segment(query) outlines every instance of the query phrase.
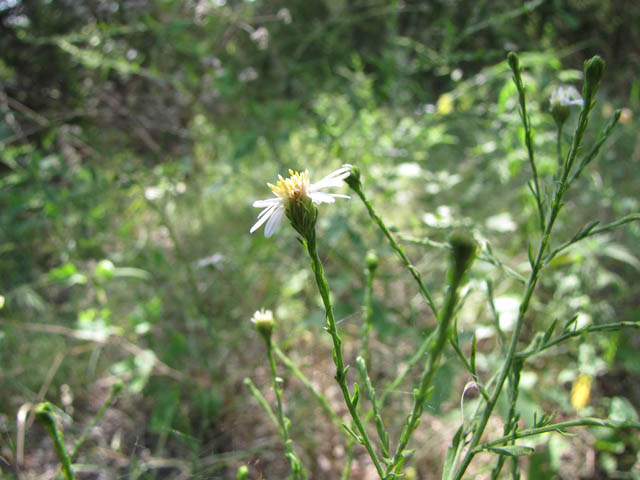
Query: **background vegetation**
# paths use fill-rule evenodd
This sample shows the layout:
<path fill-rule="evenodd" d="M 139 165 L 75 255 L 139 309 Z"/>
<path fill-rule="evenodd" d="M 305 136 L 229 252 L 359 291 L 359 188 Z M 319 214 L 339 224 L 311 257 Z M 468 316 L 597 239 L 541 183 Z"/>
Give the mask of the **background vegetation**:
<path fill-rule="evenodd" d="M 329 339 L 322 334 L 323 312 L 304 254 L 288 227 L 270 239 L 247 233 L 257 214 L 250 202 L 265 195 L 265 183 L 290 168 L 309 168 L 316 179 L 347 162 L 361 167 L 365 186 L 381 215 L 405 237 L 443 239 L 456 227 L 469 228 L 517 273 L 527 271 L 527 244 L 537 225 L 535 206 L 526 186 L 528 172 L 515 91 L 505 57 L 509 49 L 521 53 L 542 176 L 556 169 L 554 124 L 547 107 L 553 86 L 580 83 L 582 60 L 599 53 L 608 63 L 593 122 L 600 126 L 615 108 L 624 108 L 619 129 L 568 199 L 558 230 L 566 239 L 593 218 L 606 223 L 640 210 L 638 121 L 640 90 L 640 5 L 623 0 L 445 1 L 304 1 L 0 0 L 0 393 L 0 469 L 7 478 L 53 478 L 60 467 L 43 429 L 34 422 L 27 406 L 46 399 L 61 409 L 66 438 L 77 439 L 119 378 L 126 387 L 91 433 L 76 462 L 84 478 L 234 478 L 238 465 L 249 464 L 251 478 L 284 478 L 288 470 L 280 439 L 242 381 L 248 375 L 272 401 L 263 344 L 248 320 L 257 308 L 273 308 L 276 318 L 275 339 L 338 409 L 339 392 L 333 383 Z M 391 379 L 435 324 L 430 312 L 355 200 L 321 210 L 320 240 L 348 355 L 360 328 L 365 252 L 376 247 L 381 262 L 374 292 L 374 335 L 371 374 L 375 383 Z M 581 337 L 536 359 L 523 373 L 519 406 L 524 424 L 538 411 L 556 411 L 559 418 L 591 415 L 633 418 L 640 409 L 640 335 L 635 331 Z M 528 333 L 576 315 L 581 324 L 640 319 L 640 225 L 636 223 L 584 242 L 555 259 L 534 296 Z M 558 435 L 541 438 L 535 454 L 523 463 L 529 478 L 640 478 L 638 432 L 589 429 L 570 440 Z M 508 330 L 520 284 L 501 270 L 478 261 L 471 273 L 466 304 L 458 319 L 468 344 L 474 331 L 478 338 L 477 368 L 487 376 L 501 359 L 484 280 L 490 279 L 503 327 Z M 467 376 L 448 351 L 424 420 L 414 439 L 413 478 L 436 478 L 460 415 L 460 402 Z M 345 460 L 344 441 L 293 376 L 286 374 L 285 405 L 303 461 L 315 478 L 337 478 Z M 407 252 L 441 302 L 446 257 L 441 250 L 407 243 Z M 592 379 L 589 403 L 577 412 L 569 394 L 581 374 Z M 358 450 L 352 478 L 375 478 L 366 459 Z M 408 408 L 410 393 L 399 389 L 388 408 Z M 501 424 L 487 433 L 501 434 Z"/>

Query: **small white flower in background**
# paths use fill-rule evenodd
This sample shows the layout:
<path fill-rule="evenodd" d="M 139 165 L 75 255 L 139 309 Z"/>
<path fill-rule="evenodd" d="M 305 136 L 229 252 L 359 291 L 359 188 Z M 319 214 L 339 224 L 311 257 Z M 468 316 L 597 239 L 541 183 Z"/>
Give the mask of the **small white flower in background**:
<path fill-rule="evenodd" d="M 555 88 L 552 94 L 550 102 L 551 104 L 551 108 L 557 107 L 561 107 L 573 105 L 577 105 L 582 106 L 584 102 L 577 90 L 572 86 L 562 87 Z"/>
<path fill-rule="evenodd" d="M 292 21 L 292 17 L 290 12 L 289 9 L 285 8 L 281 8 L 277 13 L 276 15 L 279 20 L 280 20 L 285 24 L 290 24 Z"/>
<path fill-rule="evenodd" d="M 238 74 L 238 80 L 242 83 L 247 83 L 256 80 L 259 76 L 257 71 L 252 67 L 248 67 L 244 69 Z"/>
<path fill-rule="evenodd" d="M 276 185 L 267 183 L 275 197 L 253 202 L 253 207 L 264 209 L 259 213 L 257 222 L 251 227 L 250 234 L 265 224 L 265 237 L 270 237 L 276 231 L 284 216 L 289 203 L 310 199 L 314 204 L 329 203 L 334 203 L 336 198 L 351 198 L 346 195 L 322 192 L 323 189 L 343 186 L 343 180 L 350 175 L 350 167 L 345 166 L 334 171 L 315 184 L 310 183 L 308 170 L 299 173 L 289 169 L 290 178 L 283 178 L 280 174 Z"/>
<path fill-rule="evenodd" d="M 250 35 L 251 40 L 255 42 L 260 50 L 264 50 L 267 48 L 269 39 L 269 31 L 263 25 L 253 31 Z"/>

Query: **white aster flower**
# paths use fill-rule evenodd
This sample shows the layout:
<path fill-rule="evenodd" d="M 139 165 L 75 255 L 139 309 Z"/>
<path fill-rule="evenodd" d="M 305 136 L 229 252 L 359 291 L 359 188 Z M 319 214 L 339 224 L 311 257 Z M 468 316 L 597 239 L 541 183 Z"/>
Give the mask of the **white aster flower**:
<path fill-rule="evenodd" d="M 276 185 L 267 183 L 275 197 L 253 202 L 253 207 L 264 209 L 259 213 L 257 222 L 252 226 L 250 233 L 254 232 L 266 222 L 265 229 L 265 237 L 272 236 L 280 224 L 290 202 L 298 202 L 309 198 L 314 204 L 329 203 L 334 203 L 336 198 L 351 198 L 346 195 L 322 192 L 323 189 L 343 186 L 343 180 L 350 175 L 350 167 L 343 166 L 328 175 L 316 183 L 310 183 L 308 170 L 299 173 L 289 169 L 290 178 L 284 178 L 280 175 Z"/>
<path fill-rule="evenodd" d="M 576 105 L 582 106 L 584 102 L 577 90 L 572 86 L 562 87 L 555 88 L 553 92 L 550 100 L 551 108 L 558 107 L 563 107 L 567 106 Z"/>

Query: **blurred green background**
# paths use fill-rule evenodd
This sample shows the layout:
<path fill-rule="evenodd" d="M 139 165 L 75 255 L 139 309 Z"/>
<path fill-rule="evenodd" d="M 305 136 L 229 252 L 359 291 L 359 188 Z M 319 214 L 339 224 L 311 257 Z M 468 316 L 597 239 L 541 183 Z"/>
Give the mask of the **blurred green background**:
<path fill-rule="evenodd" d="M 455 227 L 469 229 L 519 274 L 528 273 L 527 245 L 537 237 L 535 203 L 526 186 L 529 172 L 515 90 L 505 58 L 510 49 L 521 53 L 540 171 L 549 188 L 556 165 L 554 124 L 547 107 L 553 88 L 566 83 L 580 88 L 583 60 L 598 53 L 608 62 L 587 142 L 591 142 L 615 108 L 624 108 L 619 128 L 568 198 L 554 239 L 560 244 L 592 219 L 606 223 L 639 210 L 640 3 L 630 1 L 560 0 L 306 1 L 0 0 L 0 303 L 0 470 L 6 478 L 52 478 L 59 467 L 44 430 L 24 414 L 26 405 L 48 400 L 59 407 L 67 439 L 77 438 L 119 377 L 127 387 L 91 434 L 78 459 L 80 478 L 234 478 L 238 465 L 248 464 L 251 478 L 285 478 L 288 469 L 279 436 L 241 381 L 248 375 L 272 401 L 264 347 L 248 320 L 257 308 L 271 308 L 277 317 L 276 340 L 338 409 L 342 402 L 333 381 L 329 337 L 322 331 L 323 311 L 305 254 L 286 224 L 270 239 L 248 232 L 258 212 L 250 202 L 269 195 L 266 185 L 291 168 L 310 170 L 313 182 L 346 162 L 362 168 L 365 189 L 383 218 L 403 235 L 442 241 Z M 382 262 L 375 285 L 372 379 L 380 387 L 393 378 L 435 323 L 414 285 L 356 200 L 322 207 L 319 222 L 320 246 L 345 340 L 346 360 L 353 363 L 360 328 L 365 252 L 375 248 Z M 519 406 L 524 425 L 532 422 L 533 412 L 556 412 L 558 420 L 584 415 L 635 419 L 640 408 L 640 336 L 635 330 L 578 338 L 536 358 L 524 368 Z M 634 222 L 614 232 L 585 241 L 554 260 L 539 285 L 525 330 L 525 342 L 557 318 L 560 324 L 577 314 L 580 324 L 640 320 L 640 225 Z M 638 432 L 587 430 L 572 438 L 554 436 L 539 438 L 535 455 L 522 461 L 525 478 L 640 478 Z M 468 348 L 474 331 L 478 337 L 478 368 L 486 380 L 502 359 L 486 294 L 486 280 L 491 280 L 499 314 L 507 332 L 523 287 L 488 263 L 475 263 L 458 323 L 463 344 Z M 460 400 L 467 378 L 456 358 L 448 351 L 422 426 L 413 440 L 412 478 L 438 478 L 445 451 L 461 419 Z M 344 439 L 294 377 L 284 370 L 286 408 L 298 450 L 314 478 L 338 478 L 345 460 Z M 441 303 L 447 256 L 439 249 L 408 244 L 407 252 Z M 391 429 L 396 433 L 411 399 L 408 383 L 387 408 Z M 592 379 L 587 406 L 576 411 L 569 394 L 580 374 Z M 374 478 L 363 453 L 358 449 L 352 479 Z M 479 456 L 471 471 L 481 473 L 491 458 Z M 502 426 L 497 416 L 487 434 L 501 436 Z M 465 413 L 472 411 L 475 400 L 466 396 Z M 574 129 L 575 112 L 566 131 Z"/>

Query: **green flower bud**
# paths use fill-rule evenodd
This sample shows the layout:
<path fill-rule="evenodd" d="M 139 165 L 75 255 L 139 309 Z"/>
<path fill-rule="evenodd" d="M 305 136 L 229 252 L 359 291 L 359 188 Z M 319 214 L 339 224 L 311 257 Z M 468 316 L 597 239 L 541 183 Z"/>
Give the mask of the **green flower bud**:
<path fill-rule="evenodd" d="M 603 59 L 597 55 L 584 62 L 585 82 L 585 88 L 595 93 L 598 88 L 604 72 L 605 67 L 605 63 Z"/>
<path fill-rule="evenodd" d="M 515 71 L 519 71 L 520 68 L 519 59 L 518 55 L 514 52 L 509 52 L 507 58 L 510 67 L 515 73 Z"/>
<path fill-rule="evenodd" d="M 373 250 L 369 250 L 365 258 L 365 262 L 368 270 L 372 271 L 372 272 L 376 270 L 379 264 L 379 259 L 375 251 Z"/>
<path fill-rule="evenodd" d="M 274 324 L 273 314 L 271 310 L 267 310 L 261 309 L 260 311 L 256 311 L 250 321 L 255 325 L 257 330 L 267 343 L 270 343 Z"/>
<path fill-rule="evenodd" d="M 454 265 L 454 271 L 455 275 L 461 277 L 469 268 L 473 262 L 476 250 L 476 244 L 472 237 L 467 234 L 461 233 L 455 233 L 449 238 L 449 243 L 452 249 L 452 258 Z"/>

